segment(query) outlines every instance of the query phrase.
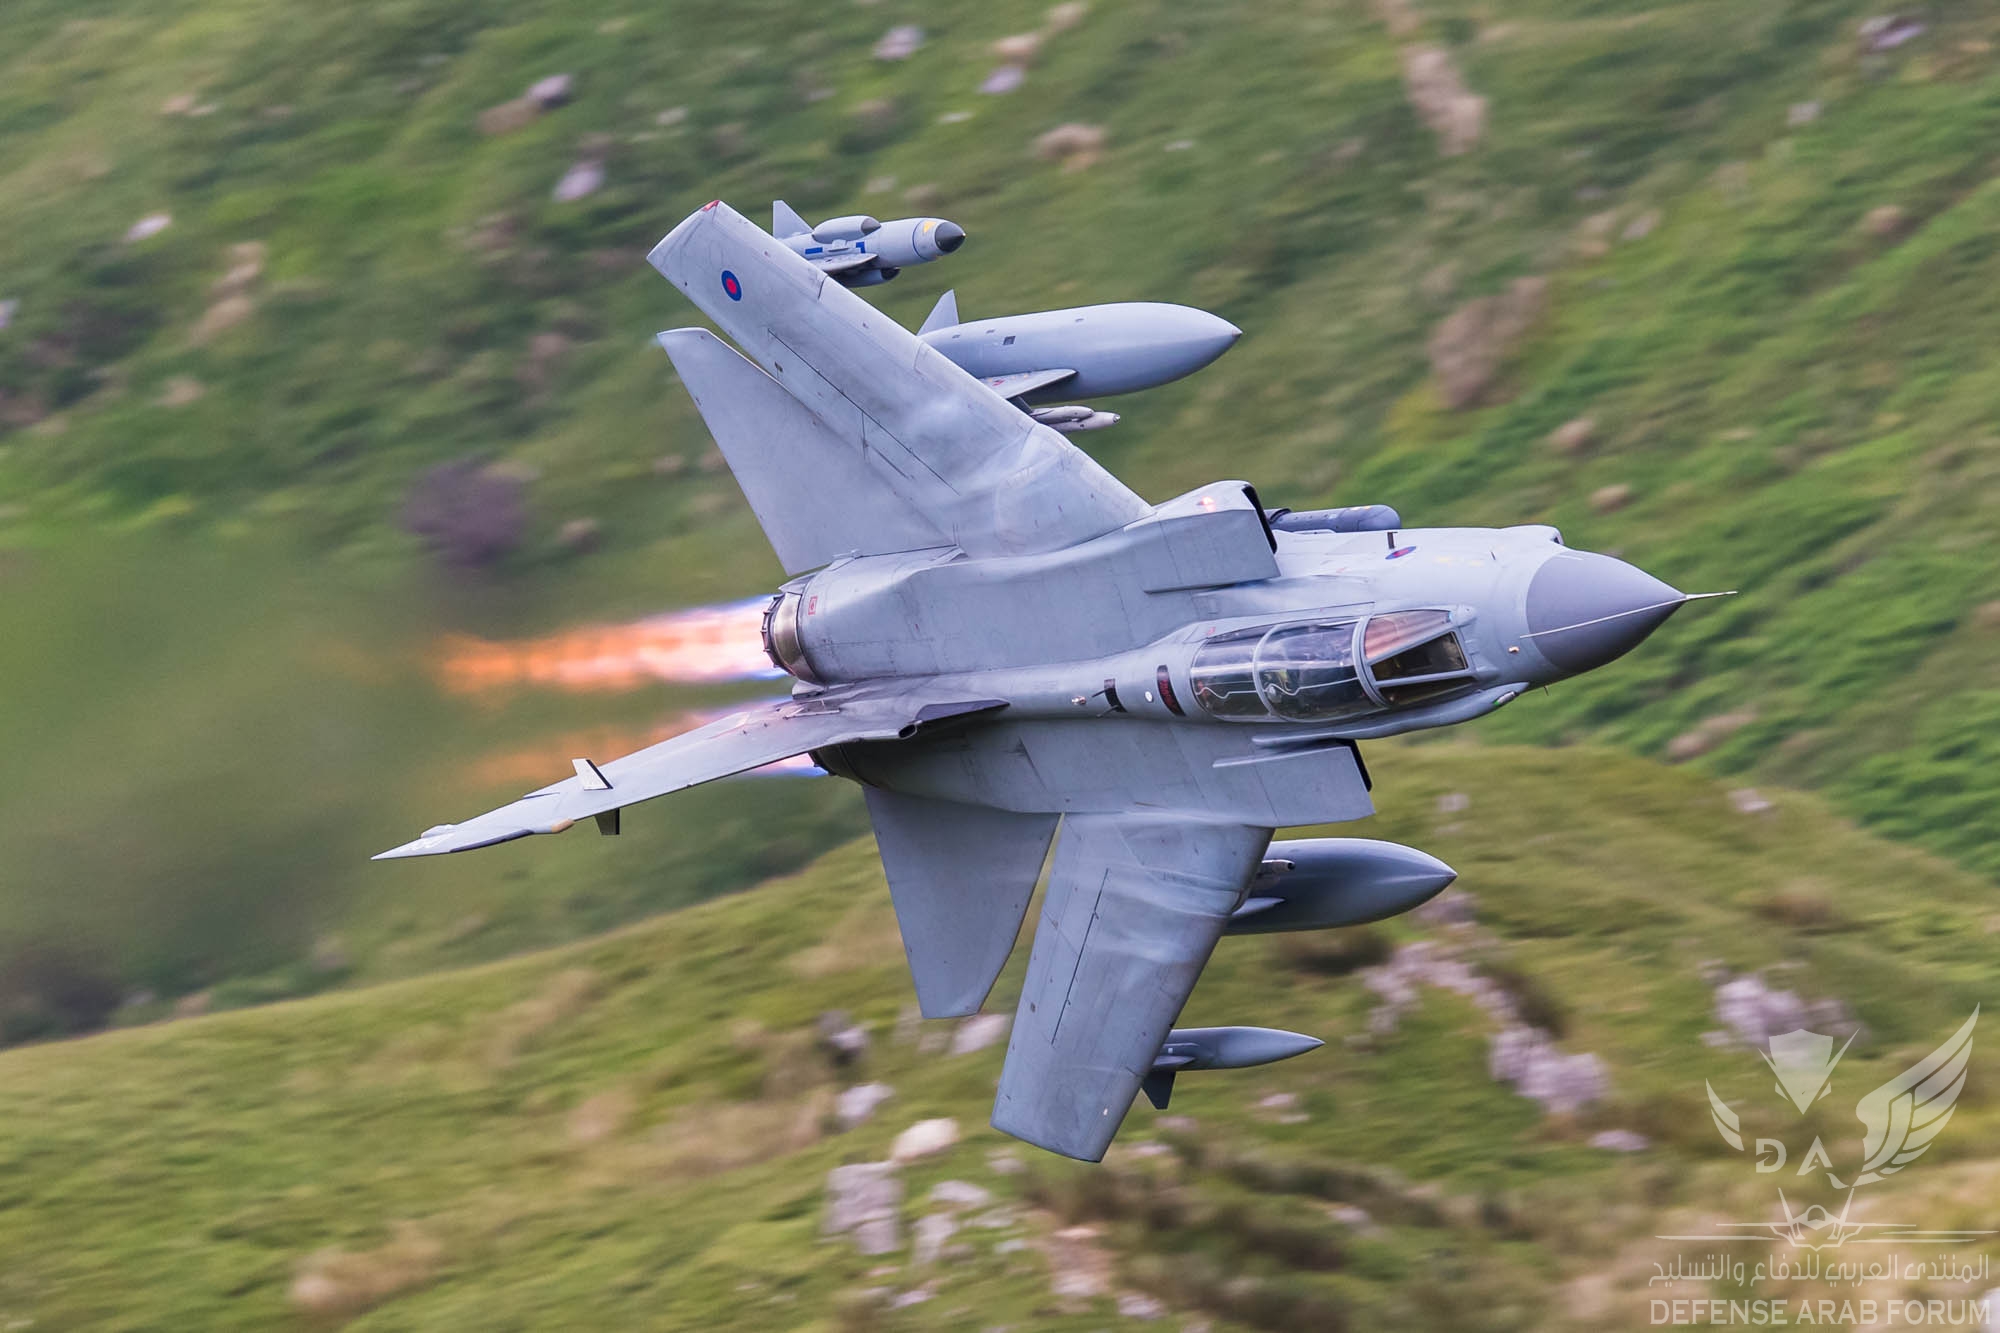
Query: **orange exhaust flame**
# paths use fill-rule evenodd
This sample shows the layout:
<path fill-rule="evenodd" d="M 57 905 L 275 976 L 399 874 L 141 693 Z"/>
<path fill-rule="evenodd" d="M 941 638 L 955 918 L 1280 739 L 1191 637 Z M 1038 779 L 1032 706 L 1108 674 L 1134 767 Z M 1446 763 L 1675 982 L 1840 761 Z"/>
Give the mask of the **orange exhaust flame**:
<path fill-rule="evenodd" d="M 471 776 L 477 784 L 496 787 L 515 785 L 532 790 L 569 776 L 572 759 L 586 756 L 599 763 L 618 758 L 744 710 L 742 705 L 728 708 L 675 715 L 647 730 L 637 731 L 606 727 L 575 731 L 540 745 L 490 755 L 472 768 Z M 807 776 L 821 773 L 806 754 L 751 770 L 746 776 Z"/>
<path fill-rule="evenodd" d="M 693 608 L 624 624 L 582 628 L 531 640 L 491 641 L 463 635 L 446 636 L 436 667 L 437 680 L 451 694 L 475 694 L 525 686 L 579 692 L 627 690 L 653 682 L 700 683 L 782 675 L 762 652 L 760 625 L 766 598 L 718 606 Z"/>

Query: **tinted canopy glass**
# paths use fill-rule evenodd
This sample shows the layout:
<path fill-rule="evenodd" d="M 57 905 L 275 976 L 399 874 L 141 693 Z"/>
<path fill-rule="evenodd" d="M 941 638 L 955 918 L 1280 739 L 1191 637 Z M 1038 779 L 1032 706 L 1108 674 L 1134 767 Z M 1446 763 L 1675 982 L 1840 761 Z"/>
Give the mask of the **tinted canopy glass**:
<path fill-rule="evenodd" d="M 1268 625 L 1216 635 L 1206 641 L 1193 658 L 1190 674 L 1195 699 L 1204 710 L 1217 717 L 1263 717 L 1267 715 L 1255 685 L 1254 670 L 1256 649 L 1268 630 Z"/>
<path fill-rule="evenodd" d="M 1311 721 L 1335 718 L 1368 710 L 1373 704 L 1359 680 L 1355 664 L 1355 621 L 1279 626 L 1265 638 L 1258 652 L 1258 680 L 1266 704 L 1275 715 L 1290 720 Z"/>
<path fill-rule="evenodd" d="M 1392 705 L 1407 704 L 1456 690 L 1466 684 L 1472 674 L 1459 637 L 1450 627 L 1450 618 L 1447 612 L 1426 610 L 1391 613 L 1371 618 L 1364 635 L 1364 653 L 1369 673 L 1384 701 Z"/>

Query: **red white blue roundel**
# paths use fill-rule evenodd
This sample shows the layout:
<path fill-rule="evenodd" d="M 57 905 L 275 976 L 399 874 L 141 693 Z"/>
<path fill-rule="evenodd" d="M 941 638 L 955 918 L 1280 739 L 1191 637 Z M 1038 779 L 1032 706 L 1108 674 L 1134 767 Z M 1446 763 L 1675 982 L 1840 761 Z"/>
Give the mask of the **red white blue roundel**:
<path fill-rule="evenodd" d="M 1418 549 L 1413 545 L 1394 548 L 1385 556 L 1385 560 L 1395 560 L 1409 555 Z"/>
<path fill-rule="evenodd" d="M 739 279 L 732 271 L 724 270 L 721 274 L 721 282 L 723 289 L 732 301 L 738 301 L 742 300 L 742 286 Z"/>

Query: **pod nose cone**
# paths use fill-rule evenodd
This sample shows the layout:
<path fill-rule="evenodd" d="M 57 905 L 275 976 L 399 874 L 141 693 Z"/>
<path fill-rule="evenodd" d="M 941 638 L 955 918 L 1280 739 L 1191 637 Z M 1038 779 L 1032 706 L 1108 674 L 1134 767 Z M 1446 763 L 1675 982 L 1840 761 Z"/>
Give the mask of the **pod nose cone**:
<path fill-rule="evenodd" d="M 1162 337 L 1170 336 L 1184 356 L 1188 369 L 1180 372 L 1184 374 L 1208 365 L 1227 351 L 1241 338 L 1242 332 L 1237 326 L 1208 312 L 1187 308 L 1174 311 L 1174 317 L 1158 320 L 1154 326 Z"/>
<path fill-rule="evenodd" d="M 938 249 L 945 254 L 953 253 L 965 242 L 966 234 L 963 228 L 951 221 L 941 221 L 935 230 L 933 238 Z"/>
<path fill-rule="evenodd" d="M 1533 576 L 1526 594 L 1526 615 L 1530 638 L 1543 657 L 1565 674 L 1578 675 L 1609 663 L 1638 645 L 1688 599 L 1681 592 L 1626 562 L 1595 553 L 1564 552 L 1549 558 Z"/>

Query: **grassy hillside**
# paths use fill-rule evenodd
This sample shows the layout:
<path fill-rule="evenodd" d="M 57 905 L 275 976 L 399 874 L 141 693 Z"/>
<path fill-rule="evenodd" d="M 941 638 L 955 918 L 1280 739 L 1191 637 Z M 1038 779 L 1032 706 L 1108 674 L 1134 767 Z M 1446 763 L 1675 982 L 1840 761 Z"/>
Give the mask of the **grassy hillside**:
<path fill-rule="evenodd" d="M 1268 1069 L 1183 1077 L 1169 1119 L 1139 1106 L 1105 1167 L 1078 1167 L 1018 1146 L 984 1127 L 1003 1046 L 957 1056 L 911 1040 L 910 993 L 880 872 L 866 842 L 840 847 L 797 876 L 554 952 L 354 992 L 0 1053 L 0 1318 L 44 1328 L 264 1327 L 310 1313 L 359 1328 L 724 1327 L 810 1328 L 1107 1327 L 1119 1293 L 1142 1293 L 1221 1328 L 1596 1328 L 1642 1324 L 1652 1267 L 1676 1249 L 1650 1237 L 1773 1211 L 1774 1189 L 1709 1128 L 1703 1079 L 1742 1110 L 1751 1133 L 1822 1134 L 1843 1171 L 1859 1152 L 1851 1101 L 1935 1046 L 1995 984 L 1988 886 L 1934 858 L 1856 832 L 1803 796 L 1745 815 L 1710 781 L 1613 754 L 1451 746 L 1388 747 L 1377 764 L 1386 835 L 1437 849 L 1459 868 L 1478 922 L 1225 941 L 1189 1005 L 1188 1022 L 1266 1022 L 1324 1035 L 1325 1049 Z M 1393 1032 L 1369 1036 L 1374 995 L 1353 968 L 1419 936 L 1454 948 L 1576 1053 L 1593 1052 L 1608 1066 L 1608 1097 L 1572 1116 L 1548 1116 L 1486 1074 L 1490 1019 L 1462 996 L 1425 986 Z M 1807 1127 L 1776 1099 L 1757 1055 L 1702 1044 L 1719 1022 L 1700 968 L 1718 965 L 1849 1006 L 1866 1027 Z M 1957 1116 L 1922 1163 L 1861 1193 L 1855 1217 L 1990 1228 L 2000 1114 L 1981 1044 Z M 957 1119 L 963 1141 L 903 1168 L 902 1247 L 875 1259 L 820 1234 L 828 1169 L 883 1157 L 902 1128 L 938 1116 Z M 992 1191 L 991 1205 L 962 1206 L 943 1261 L 920 1265 L 906 1247 L 944 1179 Z M 814 1031 L 827 1009 L 842 1009 L 871 1033 L 866 1055 L 836 1068 Z M 845 1133 L 831 1119 L 835 1090 L 866 1080 L 895 1089 L 871 1121 Z M 1644 1133 L 1652 1146 L 1628 1155 L 1588 1146 L 1607 1127 Z M 1019 951 L 989 1008 L 1011 1009 L 1026 950 Z M 1826 1192 L 1788 1174 L 1777 1179 L 1800 1209 Z M 1920 1281 L 1862 1295 L 1965 1295 Z M 1026 1169 L 995 1169 L 999 1149 Z"/>
<path fill-rule="evenodd" d="M 2000 863 L 1987 816 L 2000 796 L 1996 395 L 1995 11 L 1969 2 L 1928 5 L 1914 40 L 1871 51 L 1860 0 L 1551 3 L 1546 0 L 1096 5 L 1067 27 L 1038 2 L 955 7 L 419 0 L 306 7 L 257 0 L 16 0 L 0 23 L 0 357 L 0 584 L 16 611 L 0 656 L 38 681 L 0 703 L 0 741 L 16 757 L 0 794 L 0 945 L 110 988 L 172 993 L 255 974 L 264 994 L 322 984 L 305 959 L 325 937 L 360 975 L 387 975 L 563 938 L 796 865 L 829 834 L 860 828 L 850 793 L 792 787 L 692 797 L 607 849 L 569 845 L 503 881 L 457 868 L 386 879 L 362 854 L 521 789 L 477 776 L 480 757 L 590 729 L 637 728 L 723 695 L 523 696 L 491 708 L 440 697 L 418 668 L 440 632 L 517 635 L 756 593 L 779 572 L 648 333 L 691 317 L 640 257 L 673 221 L 717 194 L 755 214 L 780 194 L 807 213 L 938 211 L 970 228 L 966 249 L 883 290 L 881 304 L 913 325 L 946 284 L 969 315 L 1111 299 L 1185 299 L 1234 319 L 1249 336 L 1199 379 L 1116 404 L 1126 422 L 1083 441 L 1149 497 L 1240 474 L 1276 503 L 1393 502 L 1412 523 L 1558 522 L 1574 545 L 1616 550 L 1688 589 L 1740 587 L 1741 598 L 1690 610 L 1629 662 L 1485 724 L 1496 740 L 1596 740 L 1823 791 L 1838 810 L 1992 875 Z M 497 465 L 526 504 L 515 548 L 478 574 L 435 570 L 401 519 L 429 469 L 465 458 Z M 550 73 L 573 76 L 573 101 L 495 134 L 480 119 Z M 1515 320 L 1459 315 L 1473 342 L 1431 367 L 1432 336 L 1469 303 L 1525 291 Z M 1043 34 L 1017 93 L 980 95 L 999 37 Z M 604 187 L 566 203 L 550 191 L 575 163 L 601 163 Z M 908 60 L 877 60 L 872 43 L 903 21 L 927 30 Z M 1416 86 L 1407 72 L 1426 47 L 1445 53 L 1459 82 Z M 1037 151 L 1061 124 L 1100 129 L 1097 147 Z M 1478 141 L 1450 156 L 1416 100 L 1444 128 Z"/>

